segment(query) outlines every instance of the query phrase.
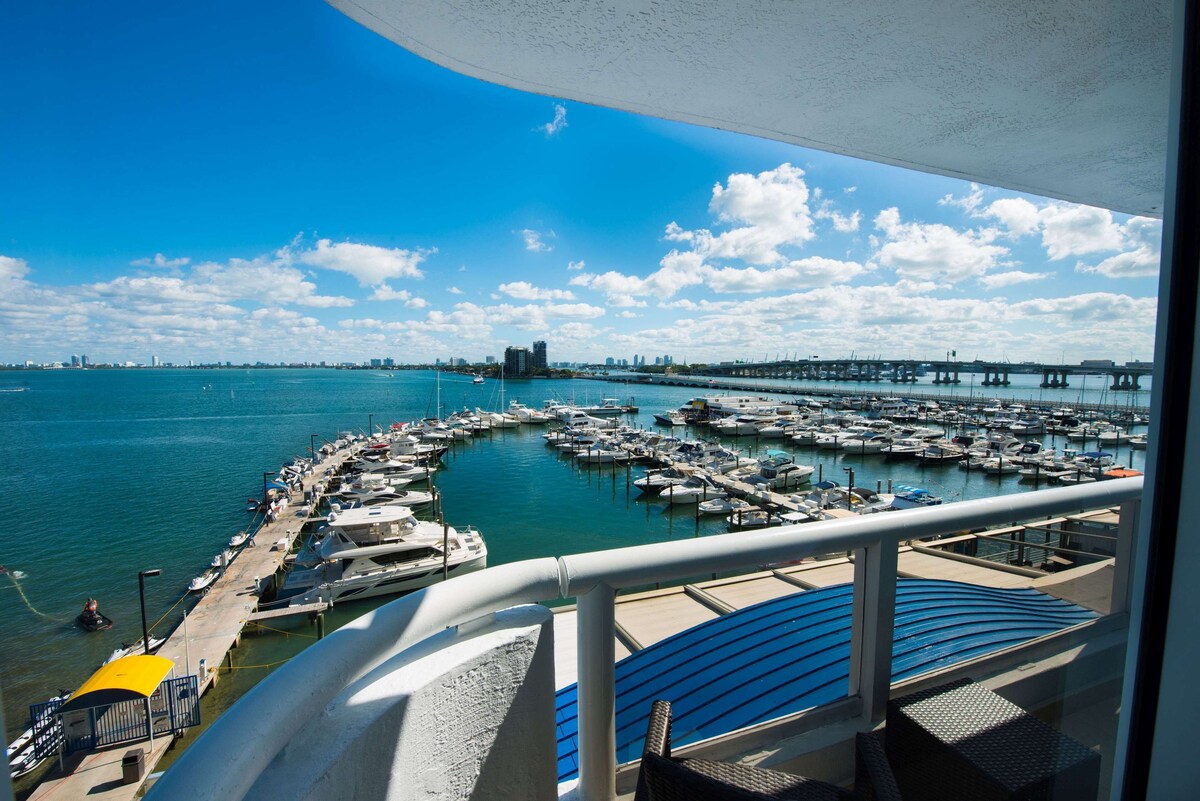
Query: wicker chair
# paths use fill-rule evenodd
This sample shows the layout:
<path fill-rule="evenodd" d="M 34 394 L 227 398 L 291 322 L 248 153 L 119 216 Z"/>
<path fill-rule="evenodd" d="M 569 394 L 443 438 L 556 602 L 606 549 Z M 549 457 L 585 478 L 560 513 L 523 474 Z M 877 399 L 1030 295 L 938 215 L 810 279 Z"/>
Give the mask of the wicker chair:
<path fill-rule="evenodd" d="M 900 801 L 900 796 L 882 745 L 874 734 L 859 733 L 856 737 L 856 778 L 854 792 L 848 791 L 828 783 L 795 775 L 737 764 L 697 759 L 671 758 L 670 753 L 671 708 L 668 701 L 659 700 L 653 703 L 634 801 L 765 801 L 769 799 L 784 801 L 842 801 L 847 798 L 865 801 Z"/>

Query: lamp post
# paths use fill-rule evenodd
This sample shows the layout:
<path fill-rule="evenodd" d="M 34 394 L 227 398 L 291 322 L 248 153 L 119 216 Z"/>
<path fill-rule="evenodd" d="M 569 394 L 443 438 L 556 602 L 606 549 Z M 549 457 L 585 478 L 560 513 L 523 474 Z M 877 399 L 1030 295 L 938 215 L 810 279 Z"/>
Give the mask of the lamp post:
<path fill-rule="evenodd" d="M 373 414 L 369 414 L 369 419 L 368 438 L 372 437 L 374 432 L 373 427 Z"/>
<path fill-rule="evenodd" d="M 315 439 L 318 435 L 314 433 L 310 435 L 310 452 L 312 459 L 314 466 L 317 462 L 315 454 Z"/>
<path fill-rule="evenodd" d="M 847 492 L 847 509 L 852 511 L 852 491 L 854 483 L 854 471 L 852 467 L 843 467 L 843 470 L 849 474 Z"/>
<path fill-rule="evenodd" d="M 149 643 L 145 601 L 144 592 L 144 582 L 146 577 L 151 577 L 161 575 L 161 569 L 152 569 L 150 570 L 139 571 L 138 575 L 139 581 L 139 597 L 140 599 L 144 654 L 149 654 Z"/>
<path fill-rule="evenodd" d="M 262 498 L 265 503 L 267 498 L 268 486 L 268 479 L 272 474 L 269 472 L 263 472 L 263 487 Z"/>

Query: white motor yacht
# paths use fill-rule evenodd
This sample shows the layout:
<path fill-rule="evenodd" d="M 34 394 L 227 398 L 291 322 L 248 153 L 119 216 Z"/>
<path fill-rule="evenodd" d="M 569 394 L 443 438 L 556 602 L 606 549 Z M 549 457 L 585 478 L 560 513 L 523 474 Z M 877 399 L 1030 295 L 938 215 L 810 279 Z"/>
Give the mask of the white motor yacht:
<path fill-rule="evenodd" d="M 713 482 L 710 477 L 702 473 L 696 473 L 680 484 L 670 485 L 661 492 L 660 497 L 667 499 L 672 504 L 696 504 L 704 501 L 726 497 L 727 493 Z"/>
<path fill-rule="evenodd" d="M 649 472 L 644 476 L 633 481 L 633 485 L 643 492 L 650 493 L 657 493 L 669 486 L 685 483 L 689 475 L 675 468 L 668 468 L 660 471 Z"/>
<path fill-rule="evenodd" d="M 359 544 L 342 529 L 334 528 L 297 558 L 296 566 L 287 577 L 277 596 L 295 606 L 324 600 L 338 602 L 354 598 L 367 598 L 419 589 L 451 577 L 482 569 L 486 566 L 486 547 L 480 534 L 472 529 L 460 530 L 435 524 L 417 525 L 397 537 L 390 537 L 375 545 Z"/>
<path fill-rule="evenodd" d="M 630 454 L 626 451 L 609 447 L 602 447 L 598 448 L 592 448 L 573 452 L 576 460 L 584 464 L 610 464 L 616 462 L 622 463 L 629 460 Z"/>
<path fill-rule="evenodd" d="M 661 413 L 654 413 L 655 424 L 673 427 L 686 425 L 686 421 L 682 414 L 676 410 L 667 410 Z"/>

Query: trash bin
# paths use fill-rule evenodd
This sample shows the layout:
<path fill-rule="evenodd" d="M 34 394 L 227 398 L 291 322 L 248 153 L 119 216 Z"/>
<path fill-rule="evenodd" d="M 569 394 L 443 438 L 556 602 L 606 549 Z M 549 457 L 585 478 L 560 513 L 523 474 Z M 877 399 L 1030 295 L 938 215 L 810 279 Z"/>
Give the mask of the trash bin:
<path fill-rule="evenodd" d="M 123 782 L 126 784 L 132 784 L 141 780 L 144 774 L 145 766 L 145 757 L 144 752 L 141 748 L 132 750 L 126 752 L 122 759 L 122 764 Z"/>

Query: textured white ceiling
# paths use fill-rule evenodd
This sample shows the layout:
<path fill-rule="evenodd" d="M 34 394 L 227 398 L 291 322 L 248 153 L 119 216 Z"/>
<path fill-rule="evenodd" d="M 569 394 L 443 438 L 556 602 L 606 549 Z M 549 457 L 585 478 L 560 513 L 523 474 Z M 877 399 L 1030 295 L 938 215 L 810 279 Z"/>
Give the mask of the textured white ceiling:
<path fill-rule="evenodd" d="M 347 15 L 420 56 L 462 73 L 521 90 L 777 139 L 799 145 L 1132 213 L 1162 214 L 1171 12 L 1166 0 L 898 0 L 882 2 L 680 0 L 585 2 L 578 0 L 328 0 Z"/>

